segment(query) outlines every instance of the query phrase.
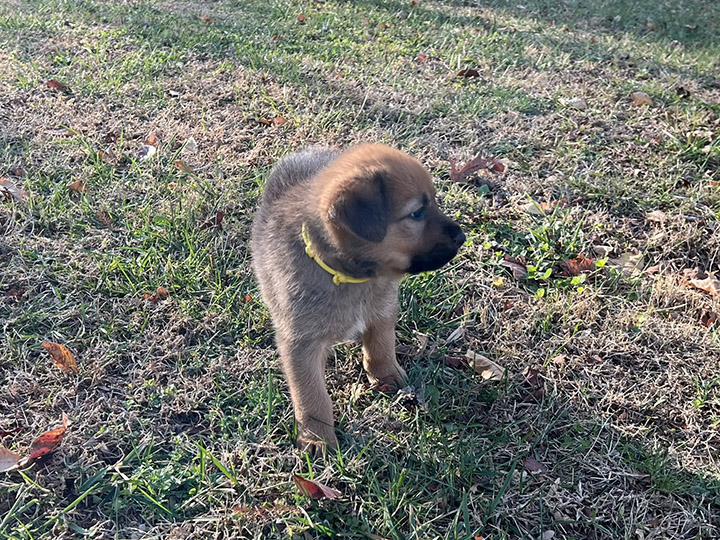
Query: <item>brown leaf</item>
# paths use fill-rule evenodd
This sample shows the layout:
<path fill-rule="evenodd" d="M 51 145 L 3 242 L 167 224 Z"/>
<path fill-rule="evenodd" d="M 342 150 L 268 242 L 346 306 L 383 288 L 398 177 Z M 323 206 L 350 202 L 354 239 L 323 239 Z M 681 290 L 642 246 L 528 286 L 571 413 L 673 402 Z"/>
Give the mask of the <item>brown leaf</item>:
<path fill-rule="evenodd" d="M 720 279 L 717 278 L 713 272 L 703 272 L 698 268 L 693 269 L 687 269 L 683 271 L 685 279 L 690 286 L 704 291 L 716 296 L 720 296 Z"/>
<path fill-rule="evenodd" d="M 459 369 L 468 365 L 465 357 L 459 356 L 450 355 L 446 355 L 444 359 L 445 365 L 453 369 Z"/>
<path fill-rule="evenodd" d="M 21 288 L 16 288 L 14 287 L 9 289 L 6 293 L 6 298 L 10 299 L 14 299 L 16 301 L 20 301 L 25 293 L 26 292 L 25 290 Z"/>
<path fill-rule="evenodd" d="M 595 259 L 585 257 L 584 255 L 580 254 L 576 258 L 560 262 L 559 264 L 561 271 L 561 275 L 568 277 L 573 277 L 585 273 L 596 271 Z"/>
<path fill-rule="evenodd" d="M 0 447 L 0 472 L 7 472 L 16 469 L 21 456 L 1 446 Z"/>
<path fill-rule="evenodd" d="M 47 81 L 47 87 L 51 89 L 56 90 L 63 92 L 69 92 L 70 90 L 69 86 L 66 85 L 54 79 L 50 79 L 52 80 Z"/>
<path fill-rule="evenodd" d="M 150 132 L 146 139 L 145 138 L 144 144 L 152 146 L 157 146 L 157 137 L 154 131 Z"/>
<path fill-rule="evenodd" d="M 720 315 L 712 311 L 705 310 L 701 315 L 700 321 L 705 327 L 709 328 L 720 321 Z"/>
<path fill-rule="evenodd" d="M 200 20 L 206 24 L 211 24 L 213 23 L 215 19 L 213 17 L 205 16 L 199 16 Z"/>
<path fill-rule="evenodd" d="M 277 126 L 279 126 L 285 124 L 287 121 L 284 117 L 280 116 L 276 116 L 272 121 L 272 125 Z"/>
<path fill-rule="evenodd" d="M 463 165 L 462 167 L 456 167 L 457 164 L 451 161 L 450 174 L 450 180 L 454 182 L 463 183 L 467 183 L 467 178 L 472 174 L 482 169 L 486 169 L 496 172 L 504 172 L 505 166 L 501 161 L 496 158 L 491 156 L 487 157 L 478 156 Z"/>
<path fill-rule="evenodd" d="M 298 23 L 303 24 L 306 22 L 306 18 L 304 14 L 302 13 L 300 13 L 297 17 L 297 19 Z"/>
<path fill-rule="evenodd" d="M 78 373 L 78 370 L 75 358 L 72 352 L 66 347 L 60 344 L 49 342 L 43 342 L 42 345 L 52 357 L 54 365 L 63 372 L 67 373 L 70 372 Z"/>
<path fill-rule="evenodd" d="M 632 102 L 633 106 L 649 106 L 653 104 L 652 100 L 648 94 L 644 92 L 637 91 L 631 94 Z"/>
<path fill-rule="evenodd" d="M 80 179 L 68 185 L 68 188 L 72 191 L 79 193 L 88 193 L 88 188 L 84 180 Z"/>
<path fill-rule="evenodd" d="M 547 472 L 548 470 L 547 466 L 541 463 L 533 457 L 527 457 L 524 462 L 524 465 L 527 470 L 532 473 Z"/>
<path fill-rule="evenodd" d="M 107 151 L 101 150 L 103 149 L 97 151 L 97 155 L 106 163 L 113 165 L 116 164 L 118 159 L 117 156 L 112 149 L 108 148 Z"/>
<path fill-rule="evenodd" d="M 335 489 L 309 479 L 306 479 L 296 474 L 293 474 L 293 478 L 298 488 L 313 500 L 326 499 L 335 499 L 341 497 L 341 492 Z"/>
<path fill-rule="evenodd" d="M 193 169 L 187 165 L 184 161 L 180 160 L 175 160 L 174 162 L 174 166 L 181 171 L 187 173 L 192 173 Z"/>
<path fill-rule="evenodd" d="M 501 262 L 500 260 L 500 265 L 510 269 L 515 279 L 519 281 L 527 277 L 528 274 L 524 257 L 514 258 L 508 255 L 507 254 Z"/>
<path fill-rule="evenodd" d="M 96 215 L 100 222 L 106 227 L 112 229 L 113 227 L 112 219 L 110 217 L 106 212 L 98 210 L 96 213 Z"/>
<path fill-rule="evenodd" d="M 556 202 L 536 202 L 532 201 L 522 206 L 522 209 L 528 214 L 540 216 L 552 213 L 555 206 L 556 206 Z"/>
<path fill-rule="evenodd" d="M 428 59 L 428 56 L 421 54 L 419 54 L 415 59 L 417 63 L 426 63 Z"/>
<path fill-rule="evenodd" d="M 6 177 L 2 177 L 0 180 L 0 193 L 8 198 L 12 198 L 19 202 L 23 202 L 27 200 L 29 196 L 27 191 L 17 187 L 10 179 Z"/>
<path fill-rule="evenodd" d="M 485 356 L 477 353 L 469 349 L 466 353 L 466 358 L 469 365 L 472 369 L 486 380 L 502 380 L 505 370 L 496 363 Z"/>
<path fill-rule="evenodd" d="M 18 466 L 22 467 L 35 460 L 50 453 L 61 443 L 67 427 L 68 421 L 67 416 L 63 412 L 63 423 L 61 427 L 45 432 L 33 441 L 28 451 L 28 455 L 18 462 Z"/>
<path fill-rule="evenodd" d="M 476 78 L 480 76 L 479 72 L 475 69 L 463 69 L 457 73 L 457 77 L 472 78 Z"/>
<path fill-rule="evenodd" d="M 199 226 L 199 229 L 202 230 L 212 228 L 222 231 L 222 225 L 224 214 L 222 211 L 217 211 L 214 217 L 210 218 Z"/>
<path fill-rule="evenodd" d="M 651 222 L 664 223 L 667 221 L 668 217 L 666 213 L 660 210 L 653 210 L 655 211 L 648 212 L 645 216 L 647 220 Z"/>
<path fill-rule="evenodd" d="M 163 287 L 158 287 L 154 293 L 145 293 L 142 299 L 154 304 L 168 297 L 169 295 L 169 291 Z"/>

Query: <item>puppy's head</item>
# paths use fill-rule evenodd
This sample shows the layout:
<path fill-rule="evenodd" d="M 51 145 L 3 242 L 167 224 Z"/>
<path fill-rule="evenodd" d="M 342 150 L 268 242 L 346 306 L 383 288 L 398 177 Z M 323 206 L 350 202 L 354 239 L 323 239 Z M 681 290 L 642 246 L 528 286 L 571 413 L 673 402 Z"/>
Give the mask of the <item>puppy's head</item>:
<path fill-rule="evenodd" d="M 437 269 L 452 259 L 466 239 L 460 227 L 441 212 L 435 201 L 435 190 L 429 174 L 419 162 L 406 154 L 383 145 L 361 145 L 346 152 L 319 174 L 319 211 L 337 245 L 355 257 L 372 261 L 378 274 L 395 276 Z"/>

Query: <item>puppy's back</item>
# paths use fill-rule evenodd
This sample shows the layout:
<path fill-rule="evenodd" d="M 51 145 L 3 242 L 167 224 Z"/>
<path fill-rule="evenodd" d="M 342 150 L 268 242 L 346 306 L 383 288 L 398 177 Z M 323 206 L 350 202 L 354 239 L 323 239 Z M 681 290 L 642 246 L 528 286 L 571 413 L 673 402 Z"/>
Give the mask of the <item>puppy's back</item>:
<path fill-rule="evenodd" d="M 273 169 L 265 184 L 260 206 L 265 206 L 272 203 L 286 194 L 293 187 L 310 179 L 318 172 L 327 166 L 339 155 L 338 151 L 323 147 L 313 147 L 285 157 Z"/>

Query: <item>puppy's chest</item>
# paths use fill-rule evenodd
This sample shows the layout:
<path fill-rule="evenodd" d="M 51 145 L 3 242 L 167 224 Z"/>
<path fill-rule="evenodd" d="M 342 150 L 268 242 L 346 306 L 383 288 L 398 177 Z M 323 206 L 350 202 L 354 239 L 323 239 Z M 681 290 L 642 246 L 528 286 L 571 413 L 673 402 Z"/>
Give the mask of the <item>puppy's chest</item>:
<path fill-rule="evenodd" d="M 381 295 L 374 295 L 362 299 L 348 305 L 344 311 L 344 316 L 337 318 L 338 326 L 336 339 L 340 341 L 360 338 L 372 323 L 378 319 L 392 317 L 394 314 L 394 304 L 396 301 L 393 296 Z"/>

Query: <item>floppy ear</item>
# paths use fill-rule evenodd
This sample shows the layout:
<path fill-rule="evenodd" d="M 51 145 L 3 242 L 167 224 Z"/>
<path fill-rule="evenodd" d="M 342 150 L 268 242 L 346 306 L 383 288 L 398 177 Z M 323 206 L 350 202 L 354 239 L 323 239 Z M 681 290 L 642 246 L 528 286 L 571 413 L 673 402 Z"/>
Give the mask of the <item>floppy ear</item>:
<path fill-rule="evenodd" d="M 346 189 L 341 190 L 339 195 L 331 205 L 328 211 L 328 218 L 333 224 L 345 228 L 360 238 L 377 243 L 384 239 L 389 221 L 389 204 L 386 192 L 385 180 L 381 173 L 376 173 L 371 177 L 353 178 L 346 183 Z"/>

